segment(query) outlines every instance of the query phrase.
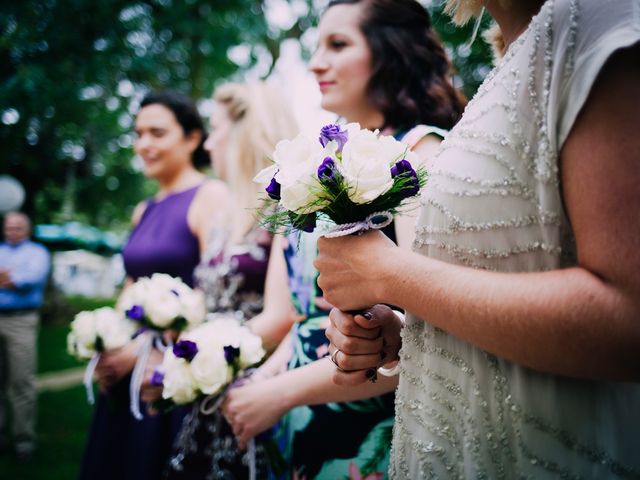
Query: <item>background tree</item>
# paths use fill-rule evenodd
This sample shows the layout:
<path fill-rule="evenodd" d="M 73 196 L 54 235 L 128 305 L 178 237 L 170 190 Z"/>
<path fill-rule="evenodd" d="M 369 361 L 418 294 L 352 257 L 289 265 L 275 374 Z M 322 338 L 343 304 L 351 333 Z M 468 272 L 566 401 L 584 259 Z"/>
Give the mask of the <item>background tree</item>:
<path fill-rule="evenodd" d="M 19 2 L 3 2 L 0 6 L 0 174 L 9 174 L 20 180 L 27 190 L 25 209 L 37 222 L 54 223 L 70 220 L 79 220 L 104 228 L 126 227 L 134 204 L 152 193 L 152 187 L 138 172 L 132 150 L 132 114 L 141 95 L 149 89 L 173 88 L 199 99 L 208 98 L 217 81 L 241 76 L 258 64 L 262 64 L 259 75 L 268 76 L 279 56 L 281 40 L 299 37 L 317 23 L 317 12 L 323 3 L 311 0 L 151 0 L 23 0 Z M 442 13 L 442 5 L 425 2 L 431 11 L 434 23 L 454 60 L 458 85 L 470 96 L 488 70 L 489 52 L 480 38 L 469 47 L 470 27 L 456 29 Z M 290 20 L 284 25 L 266 21 L 270 9 L 286 7 L 290 10 Z M 312 42 L 302 41 L 304 55 L 309 55 Z"/>

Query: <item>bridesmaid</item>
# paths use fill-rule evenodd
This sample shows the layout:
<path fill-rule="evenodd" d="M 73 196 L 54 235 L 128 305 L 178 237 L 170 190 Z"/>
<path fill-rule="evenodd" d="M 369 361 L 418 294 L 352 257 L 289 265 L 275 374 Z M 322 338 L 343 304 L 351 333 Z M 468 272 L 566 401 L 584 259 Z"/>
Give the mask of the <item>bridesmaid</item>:
<path fill-rule="evenodd" d="M 290 338 L 258 372 L 263 376 L 273 377 L 231 391 L 225 409 L 241 444 L 281 420 L 277 432 L 291 466 L 289 475 L 295 478 L 382 478 L 387 469 L 393 417 L 393 393 L 397 379 L 392 377 L 367 386 L 365 393 L 357 395 L 332 383 L 333 366 L 327 357 L 328 343 L 324 331 L 329 324 L 329 308 L 316 282 L 318 274 L 313 265 L 317 252 L 316 244 L 321 231 L 320 225 L 313 234 L 296 233 L 280 243 L 285 250 L 293 302 L 301 319 L 292 329 Z M 444 131 L 452 126 L 461 114 L 463 102 L 451 84 L 447 58 L 432 29 L 429 15 L 420 4 L 412 0 L 338 1 L 330 2 L 320 21 L 318 47 L 310 62 L 310 68 L 317 78 L 322 95 L 322 106 L 349 121 L 370 129 L 378 129 L 406 142 L 425 163 L 438 146 Z M 398 217 L 395 223 L 398 243 L 406 248 L 412 235 L 413 219 Z M 289 370 L 281 373 L 283 359 Z"/>
<path fill-rule="evenodd" d="M 159 189 L 156 195 L 138 205 L 134 211 L 132 222 L 134 227 L 123 250 L 123 255 L 128 285 L 140 277 L 159 272 L 178 277 L 188 284 L 193 285 L 193 272 L 206 245 L 206 234 L 210 227 L 212 219 L 219 218 L 229 202 L 229 193 L 223 182 L 209 180 L 194 167 L 207 157 L 202 145 L 205 137 L 203 123 L 195 105 L 189 98 L 173 92 L 155 92 L 147 95 L 142 101 L 135 122 L 136 139 L 134 149 L 144 162 L 144 174 L 157 182 Z M 101 392 L 96 407 L 80 471 L 80 479 L 154 480 L 160 477 L 184 411 L 176 410 L 171 415 L 147 416 L 138 422 L 129 412 L 129 385 L 130 375 L 135 363 L 138 342 L 134 340 L 120 350 L 102 355 L 96 371 Z M 152 355 L 159 357 L 157 349 Z"/>
<path fill-rule="evenodd" d="M 291 112 L 279 94 L 262 81 L 248 84 L 231 83 L 218 87 L 213 96 L 215 104 L 210 123 L 211 132 L 203 147 L 210 153 L 214 173 L 229 185 L 231 193 L 229 205 L 230 217 L 228 222 L 216 224 L 210 233 L 208 247 L 196 272 L 197 285 L 205 292 L 209 314 L 229 314 L 248 322 L 254 333 L 260 335 L 266 348 L 272 350 L 286 334 L 292 322 L 290 311 L 286 307 L 287 295 L 286 284 L 281 286 L 275 294 L 284 297 L 284 301 L 263 304 L 264 287 L 268 264 L 272 272 L 282 270 L 281 278 L 286 276 L 283 257 L 270 258 L 272 235 L 257 224 L 256 215 L 262 202 L 259 184 L 252 182 L 255 174 L 266 167 L 278 141 L 296 136 L 298 128 Z M 209 478 L 242 479 L 249 478 L 248 461 L 245 451 L 239 450 L 231 429 L 219 410 L 205 415 L 200 410 L 202 402 L 196 402 L 185 419 L 165 473 L 166 478 L 187 480 Z M 262 448 L 259 444 L 257 454 L 258 478 L 265 478 L 269 469 Z M 161 389 L 151 387 L 147 381 L 145 397 L 158 398 Z"/>

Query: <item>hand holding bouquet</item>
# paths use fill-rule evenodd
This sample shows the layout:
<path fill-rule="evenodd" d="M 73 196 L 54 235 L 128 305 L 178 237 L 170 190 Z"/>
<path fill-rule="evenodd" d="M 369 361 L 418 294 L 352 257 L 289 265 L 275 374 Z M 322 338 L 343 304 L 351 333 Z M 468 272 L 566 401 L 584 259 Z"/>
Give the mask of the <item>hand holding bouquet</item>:
<path fill-rule="evenodd" d="M 89 402 L 94 403 L 93 391 L 91 382 L 100 354 L 106 351 L 120 348 L 129 342 L 135 333 L 137 328 L 136 324 L 114 309 L 109 307 L 104 307 L 91 311 L 83 311 L 77 314 L 71 324 L 71 330 L 67 337 L 67 349 L 70 354 L 81 360 L 91 360 L 85 372 L 84 381 Z"/>
<path fill-rule="evenodd" d="M 274 164 L 260 172 L 254 180 L 263 183 L 268 196 L 277 202 L 276 212 L 265 217 L 262 222 L 266 227 L 276 231 L 288 228 L 314 231 L 317 216 L 325 216 L 338 226 L 329 236 L 345 235 L 373 228 L 382 228 L 391 222 L 393 216 L 408 198 L 416 196 L 426 181 L 426 170 L 413 167 L 417 164 L 415 154 L 404 144 L 391 137 L 360 128 L 358 124 L 348 124 L 345 128 L 335 125 L 328 125 L 322 128 L 318 143 L 300 135 L 293 140 L 285 140 L 278 143 L 274 155 Z"/>

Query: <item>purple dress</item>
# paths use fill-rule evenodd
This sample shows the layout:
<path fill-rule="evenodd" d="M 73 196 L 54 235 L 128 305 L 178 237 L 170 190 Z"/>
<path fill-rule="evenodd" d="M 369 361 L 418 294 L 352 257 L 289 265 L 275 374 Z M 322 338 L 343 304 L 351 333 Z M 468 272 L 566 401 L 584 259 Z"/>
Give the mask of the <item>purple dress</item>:
<path fill-rule="evenodd" d="M 80 471 L 79 479 L 96 480 L 157 480 L 161 476 L 170 454 L 172 444 L 187 410 L 183 408 L 175 409 L 168 413 L 155 416 L 147 416 L 145 405 L 140 406 L 145 417 L 138 422 L 129 412 L 129 386 L 130 376 L 126 376 L 105 395 L 101 394 L 98 399 Z M 189 285 L 193 285 L 193 272 L 200 259 L 198 240 L 191 231 L 187 223 L 187 211 L 199 187 L 194 187 L 187 190 L 170 195 L 161 200 L 149 199 L 139 223 L 133 230 L 123 250 L 124 263 L 127 275 L 133 279 L 157 273 L 164 273 L 179 277 Z"/>

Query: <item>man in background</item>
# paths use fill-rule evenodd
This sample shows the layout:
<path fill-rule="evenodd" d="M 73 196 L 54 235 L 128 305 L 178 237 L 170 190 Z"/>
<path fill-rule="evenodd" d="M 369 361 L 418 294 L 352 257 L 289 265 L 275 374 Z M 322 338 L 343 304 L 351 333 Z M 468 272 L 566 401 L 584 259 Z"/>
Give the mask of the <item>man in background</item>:
<path fill-rule="evenodd" d="M 12 435 L 16 459 L 20 462 L 27 462 L 31 460 L 35 447 L 36 392 L 35 387 L 36 351 L 36 342 L 39 319 L 38 309 L 42 306 L 44 289 L 50 268 L 50 255 L 43 245 L 30 241 L 31 223 L 25 213 L 11 212 L 5 215 L 3 225 L 4 241 L 0 245 L 0 449 L 7 450 L 9 446 L 6 407 L 7 401 L 12 407 Z"/>

